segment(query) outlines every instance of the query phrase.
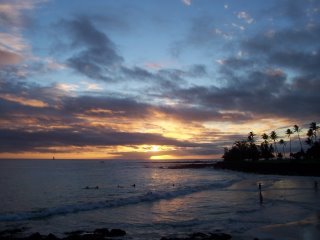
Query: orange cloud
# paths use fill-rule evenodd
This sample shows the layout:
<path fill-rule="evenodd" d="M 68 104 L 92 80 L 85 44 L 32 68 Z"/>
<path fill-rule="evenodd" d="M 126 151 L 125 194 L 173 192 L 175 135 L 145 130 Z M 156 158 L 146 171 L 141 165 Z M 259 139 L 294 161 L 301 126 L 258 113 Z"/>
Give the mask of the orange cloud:
<path fill-rule="evenodd" d="M 10 94 L 2 94 L 4 95 L 0 95 L 0 99 L 1 98 L 5 100 L 18 103 L 22 105 L 28 106 L 35 107 L 39 108 L 48 107 L 48 104 L 40 100 L 24 98 L 25 97 L 20 97 Z"/>
<path fill-rule="evenodd" d="M 17 64 L 18 63 L 22 60 L 22 57 L 14 52 L 6 51 L 0 49 L 0 66 L 5 65 Z"/>

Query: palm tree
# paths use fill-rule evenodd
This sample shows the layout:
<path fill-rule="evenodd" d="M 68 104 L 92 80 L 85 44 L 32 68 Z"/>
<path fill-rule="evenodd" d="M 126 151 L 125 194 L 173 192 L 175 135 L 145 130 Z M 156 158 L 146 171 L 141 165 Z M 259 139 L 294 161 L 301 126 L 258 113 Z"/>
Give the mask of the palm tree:
<path fill-rule="evenodd" d="M 305 140 L 306 144 L 307 144 L 311 146 L 312 146 L 313 142 L 311 138 L 309 136 L 306 141 Z"/>
<path fill-rule="evenodd" d="M 307 144 L 311 146 L 313 144 L 313 140 L 314 134 L 313 130 L 311 128 L 309 129 L 308 130 L 307 135 L 308 137 L 306 141 Z"/>
<path fill-rule="evenodd" d="M 316 143 L 317 140 L 317 131 L 318 131 L 320 127 L 316 125 L 318 124 L 316 122 L 312 122 L 311 124 L 310 122 L 310 129 L 312 129 L 315 140 Z"/>
<path fill-rule="evenodd" d="M 285 159 L 285 150 L 286 142 L 282 139 L 280 139 L 279 142 L 279 144 L 283 146 L 283 155 Z"/>
<path fill-rule="evenodd" d="M 289 144 L 290 148 L 290 159 L 292 154 L 291 147 L 291 136 L 293 133 L 291 129 L 287 129 L 286 132 L 287 135 L 290 141 L 290 146 Z"/>
<path fill-rule="evenodd" d="M 251 131 L 250 133 L 249 131 L 248 137 L 248 141 L 251 143 L 255 142 L 254 141 L 254 136 L 257 134 L 255 134 Z"/>
<path fill-rule="evenodd" d="M 274 157 L 273 153 L 274 151 L 272 145 L 269 145 L 268 141 L 269 137 L 269 135 L 265 133 L 264 133 L 261 135 L 264 141 L 264 142 L 261 143 L 260 149 L 261 153 L 261 157 L 267 160 Z"/>
<path fill-rule="evenodd" d="M 264 143 L 268 143 L 268 141 L 266 141 L 270 138 L 269 137 L 265 132 L 264 134 L 263 132 L 262 137 L 264 141 Z"/>
<path fill-rule="evenodd" d="M 274 142 L 274 148 L 277 155 L 278 152 L 276 144 L 276 141 L 278 137 L 275 131 L 273 131 L 270 133 L 270 137 Z"/>
<path fill-rule="evenodd" d="M 303 152 L 303 149 L 301 141 L 299 132 L 301 131 L 300 127 L 297 125 L 292 126 L 294 127 L 294 133 L 295 131 L 298 135 L 298 137 L 300 144 L 301 148 L 301 152 Z"/>

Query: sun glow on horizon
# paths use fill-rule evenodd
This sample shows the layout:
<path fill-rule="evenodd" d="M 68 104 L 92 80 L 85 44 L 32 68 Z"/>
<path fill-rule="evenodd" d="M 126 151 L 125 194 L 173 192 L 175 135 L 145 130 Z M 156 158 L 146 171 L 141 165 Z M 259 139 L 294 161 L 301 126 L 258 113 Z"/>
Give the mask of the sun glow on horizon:
<path fill-rule="evenodd" d="M 151 151 L 156 152 L 158 152 L 160 148 L 158 145 L 153 145 L 151 149 Z"/>

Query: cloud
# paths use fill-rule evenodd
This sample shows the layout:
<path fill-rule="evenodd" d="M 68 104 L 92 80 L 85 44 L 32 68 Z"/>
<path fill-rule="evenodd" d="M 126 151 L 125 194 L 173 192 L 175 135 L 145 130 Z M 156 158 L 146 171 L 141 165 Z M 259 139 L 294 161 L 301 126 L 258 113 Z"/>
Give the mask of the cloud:
<path fill-rule="evenodd" d="M 6 51 L 0 49 L 0 67 L 4 65 L 7 65 L 16 64 L 20 62 L 21 62 L 22 58 L 21 56 L 17 54 L 12 52 Z"/>
<path fill-rule="evenodd" d="M 247 22 L 248 24 L 252 24 L 254 20 L 248 13 L 244 11 L 241 11 L 237 13 L 237 16 L 238 18 L 243 20 Z"/>
<path fill-rule="evenodd" d="M 13 1 L 8 0 L 4 0 L 0 2 L 0 24 L 1 26 L 14 27 L 20 27 L 24 25 L 27 21 L 26 20 L 25 11 L 33 9 L 36 5 L 45 1 L 37 0 L 26 0 L 22 1 L 12 0 Z"/>
<path fill-rule="evenodd" d="M 84 16 L 80 16 L 72 20 L 64 20 L 60 22 L 60 26 L 63 26 L 67 31 L 71 38 L 71 47 L 77 52 L 72 57 L 68 58 L 67 62 L 69 66 L 78 72 L 90 78 L 98 80 L 108 81 L 112 81 L 113 79 L 112 75 L 123 61 L 123 59 L 117 52 L 115 45 L 106 34 L 96 28 L 90 19 Z"/>
<path fill-rule="evenodd" d="M 274 31 L 272 35 L 266 37 L 266 35 L 262 33 L 256 35 L 241 43 L 241 45 L 252 57 L 259 57 L 259 62 L 263 61 L 270 65 L 275 65 L 291 69 L 302 73 L 303 74 L 319 72 L 320 66 L 319 57 L 320 57 L 318 53 L 320 49 L 319 43 L 320 41 L 320 25 L 316 25 L 311 29 L 301 28 L 289 29 L 285 29 Z M 306 46 L 303 48 L 300 46 Z"/>
<path fill-rule="evenodd" d="M 0 67 L 6 65 L 18 64 L 19 63 L 23 61 L 25 57 L 29 54 L 30 48 L 30 47 L 26 41 L 18 34 L 16 33 L 12 33 L 14 34 L 8 33 L 0 32 Z"/>
<path fill-rule="evenodd" d="M 0 151 L 3 152 L 43 151 L 48 152 L 53 151 L 45 148 L 51 147 L 70 146 L 82 147 L 91 146 L 124 146 L 148 144 L 149 145 L 168 145 L 186 147 L 202 146 L 197 144 L 179 141 L 174 139 L 164 137 L 158 134 L 142 133 L 137 133 L 133 132 L 129 133 L 125 132 L 105 131 L 101 129 L 91 130 L 85 130 L 79 131 L 79 129 L 59 129 L 44 131 L 26 131 L 22 129 L 16 130 L 0 129 L 0 135 L 7 141 L 1 141 L 0 146 Z"/>
<path fill-rule="evenodd" d="M 0 47 L 9 51 L 20 52 L 28 51 L 30 48 L 30 47 L 22 37 L 22 36 L 16 33 L 8 33 L 0 32 Z"/>
<path fill-rule="evenodd" d="M 2 94 L 4 95 L 0 95 L 0 99 L 1 98 L 5 100 L 18 103 L 22 105 L 34 107 L 39 108 L 46 107 L 49 105 L 44 102 L 40 100 L 34 99 L 30 99 L 22 97 L 18 97 L 10 94 Z"/>
<path fill-rule="evenodd" d="M 230 32 L 221 29 L 218 21 L 213 17 L 209 15 L 204 15 L 202 16 L 198 16 L 192 19 L 190 25 L 189 29 L 188 29 L 186 34 L 183 38 L 172 43 L 169 50 L 172 56 L 179 57 L 181 53 L 185 50 L 190 50 L 190 48 L 205 50 L 207 54 L 208 50 L 215 49 L 215 51 L 221 46 L 223 46 L 225 40 L 232 40 L 233 36 L 233 32 L 229 31 Z"/>
<path fill-rule="evenodd" d="M 27 26 L 30 24 L 32 17 L 27 14 L 38 5 L 45 1 L 41 0 L 27 0 L 23 1 L 11 0 L 4 0 L 0 2 L 0 23 L 1 27 L 0 38 L 0 67 L 2 68 L 7 65 L 12 65 L 20 63 L 28 56 L 31 56 L 31 48 L 25 40 L 20 33 L 23 27 Z"/>
<path fill-rule="evenodd" d="M 185 5 L 190 6 L 192 2 L 192 0 L 181 0 Z"/>

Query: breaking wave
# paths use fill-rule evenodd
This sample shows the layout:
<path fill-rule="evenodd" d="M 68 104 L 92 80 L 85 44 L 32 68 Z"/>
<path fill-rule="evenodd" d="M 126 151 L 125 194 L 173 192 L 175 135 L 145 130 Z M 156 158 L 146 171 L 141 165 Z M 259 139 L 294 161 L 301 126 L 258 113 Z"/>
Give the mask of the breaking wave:
<path fill-rule="evenodd" d="M 120 198 L 111 200 L 81 203 L 64 205 L 55 207 L 47 208 L 41 210 L 24 212 L 12 213 L 0 214 L 0 222 L 30 220 L 34 220 L 51 217 L 58 215 L 63 215 L 75 213 L 100 209 L 110 208 L 123 206 L 142 203 L 145 202 L 155 202 L 161 200 L 166 200 L 173 199 L 177 197 L 183 196 L 194 193 L 208 190 L 213 189 L 219 189 L 230 186 L 236 181 L 232 180 L 226 181 L 218 182 L 211 184 L 204 185 L 198 186 L 189 186 L 177 189 L 172 191 L 150 191 L 144 194 L 137 196 L 132 196 L 125 198 Z"/>

